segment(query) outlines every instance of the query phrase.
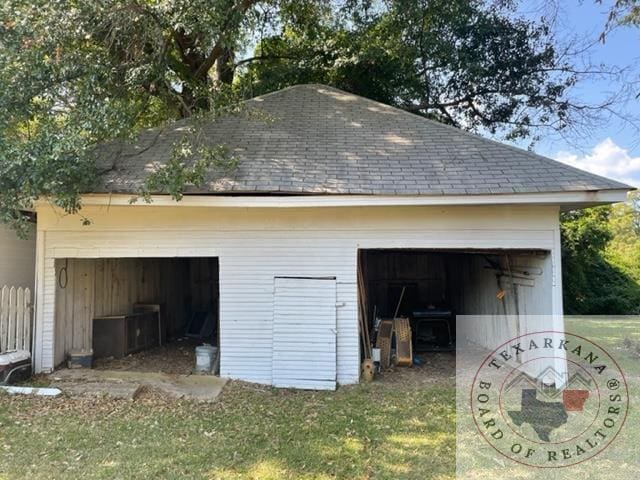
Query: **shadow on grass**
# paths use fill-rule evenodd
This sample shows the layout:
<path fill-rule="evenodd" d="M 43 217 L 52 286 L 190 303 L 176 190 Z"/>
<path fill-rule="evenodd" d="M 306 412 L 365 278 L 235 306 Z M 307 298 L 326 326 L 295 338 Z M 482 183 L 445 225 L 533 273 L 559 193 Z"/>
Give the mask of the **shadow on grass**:
<path fill-rule="evenodd" d="M 315 401 L 309 403 L 307 395 L 276 395 L 283 403 L 288 415 L 265 415 L 251 434 L 259 441 L 259 449 L 249 444 L 243 449 L 227 452 L 226 457 L 234 460 L 209 471 L 210 477 L 223 479 L 242 478 L 315 478 L 378 478 L 382 479 L 415 478 L 454 478 L 455 423 L 453 389 L 435 388 L 427 390 L 398 391 L 361 386 L 331 395 L 314 394 Z"/>
<path fill-rule="evenodd" d="M 128 478 L 297 479 L 453 479 L 455 471 L 455 393 L 452 385 L 413 386 L 363 385 L 340 389 L 336 392 L 300 392 L 263 389 L 233 382 L 216 405 L 203 405 L 185 402 L 159 403 L 144 400 L 133 402 L 99 400 L 70 400 L 0 399 L 0 413 L 5 454 L 0 459 L 0 478 L 26 476 L 33 479 L 78 478 Z"/>

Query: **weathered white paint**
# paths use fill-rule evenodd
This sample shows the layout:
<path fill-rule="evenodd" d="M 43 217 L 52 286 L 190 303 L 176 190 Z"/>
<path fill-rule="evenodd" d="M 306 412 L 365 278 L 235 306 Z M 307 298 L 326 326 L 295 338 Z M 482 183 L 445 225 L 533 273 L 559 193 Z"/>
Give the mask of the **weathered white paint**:
<path fill-rule="evenodd" d="M 31 351 L 32 308 L 31 289 L 20 287 L 19 288 L 4 286 L 0 290 L 0 353 L 14 350 Z"/>
<path fill-rule="evenodd" d="M 254 196 L 250 195 L 232 196 L 211 195 L 207 196 L 193 195 L 185 196 L 178 205 L 183 208 L 190 207 L 281 208 L 340 207 L 390 206 L 446 206 L 459 205 L 463 206 L 480 205 L 543 205 L 560 206 L 564 209 L 582 208 L 607 203 L 621 202 L 626 200 L 628 190 L 608 190 L 604 191 L 584 191 L 546 192 L 523 194 L 435 195 L 334 195 Z M 90 194 L 83 197 L 83 204 L 101 206 L 129 205 L 132 197 L 125 195 Z M 148 204 L 140 201 L 139 206 L 176 206 L 176 202 L 167 196 L 151 196 L 152 202 Z M 47 205 L 43 200 L 39 207 Z"/>
<path fill-rule="evenodd" d="M 34 285 L 35 265 L 35 228 L 32 228 L 30 233 L 27 239 L 22 239 L 17 236 L 16 232 L 6 225 L 0 223 L 0 287 L 6 285 L 33 289 Z"/>
<path fill-rule="evenodd" d="M 337 355 L 336 346 L 337 333 L 336 316 L 336 278 L 308 278 L 276 277 L 274 283 L 274 306 L 272 360 L 272 384 L 277 387 L 288 387 L 321 390 L 319 389 L 335 390 L 337 377 L 336 366 Z"/>
<path fill-rule="evenodd" d="M 492 348 L 527 331 L 538 329 L 550 328 L 550 324 L 539 326 L 533 322 L 540 316 L 546 315 L 550 317 L 553 313 L 552 293 L 553 289 L 552 279 L 553 275 L 552 252 L 528 255 L 510 254 L 501 258 L 498 270 L 486 268 L 487 262 L 480 256 L 470 256 L 454 274 L 454 283 L 460 284 L 462 297 L 459 309 L 455 312 L 461 315 L 478 316 L 482 315 L 482 328 L 476 328 L 475 322 L 462 319 L 458 322 L 458 340 L 467 340 L 487 348 Z M 534 271 L 528 276 L 517 276 L 519 271 Z M 500 290 L 504 290 L 504 297 L 499 301 L 496 296 Z M 512 276 L 507 275 L 510 268 Z M 495 277 L 500 271 L 503 275 Z"/>
<path fill-rule="evenodd" d="M 504 343 L 513 344 L 518 342 L 517 337 L 538 331 L 564 331 L 564 324 L 562 314 L 562 302 L 561 287 L 554 262 L 559 260 L 555 255 L 560 246 L 558 242 L 555 249 L 544 255 L 510 255 L 512 272 L 520 270 L 533 271 L 522 284 L 512 284 L 509 276 L 501 277 L 499 288 L 493 270 L 479 268 L 478 262 L 472 262 L 469 271 L 461 274 L 463 285 L 461 290 L 465 293 L 466 306 L 457 322 L 458 342 L 467 340 L 493 351 Z M 557 350 L 552 358 L 531 360 L 531 352 L 527 351 L 521 355 L 524 370 L 535 378 L 545 368 L 551 366 L 558 372 L 566 372 L 565 351 Z M 495 303 L 495 296 L 500 287 L 504 289 L 506 293 L 502 301 Z M 556 290 L 560 290 L 559 299 L 550 301 L 554 297 Z M 507 269 L 502 261 L 502 271 Z"/>
<path fill-rule="evenodd" d="M 38 207 L 38 267 L 36 341 L 36 370 L 44 371 L 53 369 L 55 285 L 54 258 L 210 256 L 220 257 L 221 376 L 272 384 L 273 294 L 274 276 L 336 277 L 337 287 L 337 326 L 337 375 L 339 383 L 357 383 L 359 371 L 356 272 L 357 249 L 362 248 L 465 248 L 540 249 L 552 251 L 557 260 L 553 266 L 555 282 L 549 301 L 553 312 L 561 313 L 561 292 L 557 237 L 558 206 L 345 207 L 333 208 L 224 208 L 152 206 L 86 206 L 82 213 L 93 221 L 90 226 L 82 226 L 81 217 L 60 215 L 47 205 Z"/>
<path fill-rule="evenodd" d="M 0 388 L 8 394 L 12 395 L 17 394 L 32 395 L 43 396 L 58 396 L 63 392 L 56 388 L 43 388 L 31 387 L 9 386 L 0 386 Z"/>

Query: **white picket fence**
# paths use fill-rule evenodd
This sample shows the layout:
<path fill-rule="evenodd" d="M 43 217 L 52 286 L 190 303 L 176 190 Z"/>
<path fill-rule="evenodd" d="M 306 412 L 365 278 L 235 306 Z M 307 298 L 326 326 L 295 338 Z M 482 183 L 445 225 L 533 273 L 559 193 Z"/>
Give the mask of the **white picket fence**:
<path fill-rule="evenodd" d="M 28 288 L 3 286 L 0 292 L 0 353 L 2 352 L 20 349 L 30 351 L 31 347 L 32 313 L 31 290 Z"/>

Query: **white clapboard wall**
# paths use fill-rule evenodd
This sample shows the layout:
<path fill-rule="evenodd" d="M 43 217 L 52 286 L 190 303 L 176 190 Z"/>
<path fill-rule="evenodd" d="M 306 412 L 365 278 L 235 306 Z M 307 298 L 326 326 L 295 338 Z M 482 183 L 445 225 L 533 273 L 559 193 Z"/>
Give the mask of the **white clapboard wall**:
<path fill-rule="evenodd" d="M 32 313 L 31 292 L 29 288 L 3 286 L 0 290 L 0 353 L 15 350 L 24 350 L 31 351 L 31 341 Z"/>
<path fill-rule="evenodd" d="M 274 288 L 273 351 L 272 360 L 272 380 L 274 386 L 308 389 L 318 389 L 335 390 L 337 372 L 336 365 L 337 361 L 336 342 L 337 333 L 336 316 L 336 278 L 308 278 L 276 277 Z"/>
<path fill-rule="evenodd" d="M 540 249 L 554 252 L 547 268 L 549 282 L 536 282 L 535 289 L 544 288 L 544 301 L 537 301 L 538 306 L 562 310 L 558 211 L 556 207 L 534 206 L 522 207 L 502 206 L 403 208 L 192 208 L 180 203 L 173 207 L 152 205 L 98 207 L 85 204 L 83 214 L 93 222 L 83 226 L 77 215 L 65 215 L 48 208 L 38 208 L 38 278 L 34 365 L 37 372 L 51 371 L 64 356 L 64 350 L 58 349 L 59 327 L 63 322 L 56 320 L 57 282 L 56 258 L 218 257 L 220 267 L 220 374 L 225 377 L 264 384 L 272 384 L 274 277 L 335 277 L 337 285 L 337 372 L 339 385 L 358 383 L 360 367 L 357 278 L 357 254 L 359 249 L 456 249 Z"/>

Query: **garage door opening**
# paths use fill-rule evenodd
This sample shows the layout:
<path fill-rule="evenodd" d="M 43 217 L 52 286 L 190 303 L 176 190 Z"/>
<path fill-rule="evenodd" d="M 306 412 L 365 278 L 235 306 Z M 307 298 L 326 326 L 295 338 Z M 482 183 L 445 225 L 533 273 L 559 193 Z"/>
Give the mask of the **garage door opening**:
<path fill-rule="evenodd" d="M 543 250 L 455 250 L 369 249 L 359 251 L 358 262 L 360 312 L 362 318 L 361 329 L 368 329 L 370 345 L 381 349 L 383 367 L 405 357 L 405 364 L 418 364 L 433 358 L 433 352 L 454 352 L 457 338 L 463 335 L 466 340 L 484 347 L 492 346 L 497 338 L 511 338 L 518 335 L 523 327 L 518 320 L 522 315 L 542 315 L 551 313 L 552 269 L 550 252 Z M 456 329 L 456 315 L 479 315 L 496 316 L 496 320 L 473 325 L 459 324 Z M 399 335 L 405 335 L 405 345 L 397 341 Z M 396 325 L 391 334 L 391 321 Z"/>
<path fill-rule="evenodd" d="M 55 366 L 66 366 L 71 357 L 93 350 L 93 366 L 98 369 L 160 372 L 176 374 L 190 374 L 195 367 L 195 346 L 205 344 L 219 347 L 219 274 L 218 259 L 213 257 L 192 258 L 141 258 L 57 259 L 55 263 L 56 279 L 55 324 Z"/>

